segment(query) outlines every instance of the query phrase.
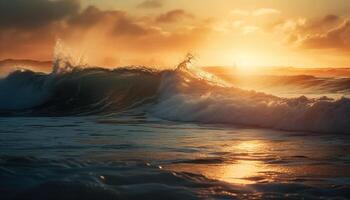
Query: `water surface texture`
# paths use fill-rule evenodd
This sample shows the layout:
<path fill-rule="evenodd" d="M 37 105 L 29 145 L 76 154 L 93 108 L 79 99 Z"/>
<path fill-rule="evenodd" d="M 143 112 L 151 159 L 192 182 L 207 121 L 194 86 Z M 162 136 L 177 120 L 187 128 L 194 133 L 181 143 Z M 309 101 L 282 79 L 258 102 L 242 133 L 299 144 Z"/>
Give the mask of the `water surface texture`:
<path fill-rule="evenodd" d="M 59 68 L 48 74 L 22 70 L 14 72 L 0 81 L 0 199 L 190 199 L 350 199 L 350 144 L 350 100 L 344 96 L 340 97 L 334 87 L 339 87 L 343 91 L 350 89 L 342 84 L 323 84 L 322 90 L 331 96 L 317 95 L 313 97 L 285 97 L 239 88 L 197 68 L 187 68 L 185 60 L 177 69 L 160 71 L 146 68 L 121 68 L 113 70 L 98 68 Z"/>
<path fill-rule="evenodd" d="M 75 117 L 1 118 L 0 129 L 1 133 L 0 182 L 2 199 L 177 199 L 250 199 L 259 198 L 272 199 L 331 198 L 346 199 L 350 197 L 350 174 L 349 139 L 348 135 L 341 135 L 298 132 L 287 132 L 271 130 L 217 125 L 203 125 L 157 120 L 143 116 L 129 116 L 119 120 L 108 120 L 98 117 Z"/>

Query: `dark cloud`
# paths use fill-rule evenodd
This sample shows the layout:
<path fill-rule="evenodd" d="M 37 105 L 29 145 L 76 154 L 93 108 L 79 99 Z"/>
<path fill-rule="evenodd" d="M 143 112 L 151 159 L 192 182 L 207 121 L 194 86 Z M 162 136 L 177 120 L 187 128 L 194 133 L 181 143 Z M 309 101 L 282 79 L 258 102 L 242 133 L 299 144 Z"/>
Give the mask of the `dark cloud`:
<path fill-rule="evenodd" d="M 138 64 L 152 64 L 157 63 L 150 56 L 162 60 L 175 58 L 177 54 L 183 54 L 203 44 L 211 28 L 204 21 L 198 20 L 191 21 L 191 29 L 184 23 L 164 24 L 166 22 L 172 22 L 193 16 L 181 10 L 171 11 L 159 16 L 145 15 L 147 16 L 134 16 L 127 12 L 118 10 L 103 10 L 93 5 L 81 10 L 77 10 L 79 5 L 70 1 L 69 5 L 74 5 L 78 7 L 68 11 L 56 13 L 44 20 L 39 18 L 39 14 L 35 15 L 34 10 L 39 9 L 38 5 L 35 6 L 31 5 L 30 9 L 21 17 L 30 15 L 29 19 L 19 22 L 12 23 L 1 21 L 0 30 L 0 59 L 9 58 L 26 58 L 44 60 L 51 59 L 55 42 L 58 38 L 65 42 L 71 49 L 83 49 L 91 63 L 99 63 Z M 46 7 L 50 10 L 56 9 L 61 10 L 63 9 L 62 5 L 68 4 L 66 0 L 53 1 L 33 0 L 30 2 L 45 2 Z M 6 15 L 8 20 L 15 17 Z M 51 8 L 50 5 L 57 5 L 57 8 Z M 1 0 L 3 9 L 4 0 Z M 13 0 L 16 2 L 21 2 L 18 0 Z M 43 14 L 48 15 L 46 11 Z M 0 15 L 5 16 L 2 12 Z"/>
<path fill-rule="evenodd" d="M 148 8 L 146 9 L 155 8 L 159 8 L 163 6 L 163 4 L 164 0 L 146 0 L 137 5 L 138 8 Z"/>
<path fill-rule="evenodd" d="M 180 9 L 175 9 L 177 10 L 172 10 L 160 15 L 156 18 L 156 21 L 159 23 L 168 23 L 175 22 L 182 19 L 187 18 L 194 18 L 194 16 L 190 14 L 185 11 Z"/>
<path fill-rule="evenodd" d="M 120 16 L 116 21 L 113 33 L 114 33 L 115 36 L 139 36 L 146 35 L 148 32 L 149 34 L 149 29 L 148 29 L 145 27 L 138 24 L 132 20 L 124 16 Z"/>
<path fill-rule="evenodd" d="M 139 24 L 137 19 L 128 16 L 126 12 L 115 10 L 100 10 L 98 7 L 90 6 L 84 10 L 80 13 L 74 15 L 68 20 L 68 24 L 74 28 L 90 28 L 95 26 L 100 23 L 103 23 L 105 27 L 111 29 L 111 36 L 131 36 L 133 37 L 147 34 L 150 29 L 145 26 Z"/>
<path fill-rule="evenodd" d="M 101 20 L 104 16 L 105 14 L 106 13 L 101 11 L 101 10 L 94 6 L 90 6 L 80 13 L 76 13 L 69 18 L 68 22 L 69 24 L 74 26 L 75 25 L 87 27 L 89 27 L 95 24 Z"/>
<path fill-rule="evenodd" d="M 350 50 L 350 19 L 345 19 L 341 17 L 336 15 L 331 14 L 315 20 L 306 20 L 306 19 L 302 22 L 294 22 L 294 27 L 291 29 L 287 29 L 285 33 L 287 34 L 285 41 L 289 44 L 291 44 L 301 48 L 308 49 L 325 49 L 346 50 Z"/>
<path fill-rule="evenodd" d="M 332 23 L 337 21 L 341 18 L 339 16 L 332 14 L 328 14 L 330 15 L 326 15 L 323 19 L 323 22 L 328 23 Z"/>
<path fill-rule="evenodd" d="M 341 22 L 341 18 L 338 16 L 333 14 L 329 14 L 320 19 L 308 22 L 302 26 L 298 27 L 305 30 L 303 31 L 314 31 L 318 32 L 321 31 L 325 31 L 329 29 L 330 28 L 335 27 L 333 26 L 340 22 Z"/>
<path fill-rule="evenodd" d="M 47 25 L 53 22 L 61 20 L 68 16 L 78 12 L 80 6 L 78 0 L 58 0 L 54 1 L 46 0 L 0 0 L 0 28 L 12 28 L 23 29 L 34 28 Z"/>
<path fill-rule="evenodd" d="M 300 42 L 300 46 L 304 48 L 317 49 L 333 48 L 334 49 L 349 49 L 350 51 L 350 20 L 346 20 L 340 25 L 332 29 L 331 29 L 325 33 L 321 33 L 309 34 L 302 38 Z"/>

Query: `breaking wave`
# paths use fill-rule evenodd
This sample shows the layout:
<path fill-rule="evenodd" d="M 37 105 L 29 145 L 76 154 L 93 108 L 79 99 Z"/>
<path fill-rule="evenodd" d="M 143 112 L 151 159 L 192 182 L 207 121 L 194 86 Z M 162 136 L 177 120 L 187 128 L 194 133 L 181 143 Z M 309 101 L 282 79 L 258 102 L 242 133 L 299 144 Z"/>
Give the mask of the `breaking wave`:
<path fill-rule="evenodd" d="M 283 98 L 259 92 L 243 90 L 238 88 L 220 86 L 209 84 L 205 79 L 199 80 L 192 77 L 186 77 L 183 73 L 165 74 L 160 87 L 160 92 L 157 103 L 152 109 L 156 116 L 170 120 L 189 122 L 214 123 L 237 124 L 242 125 L 263 127 L 294 131 L 338 132 L 345 133 L 350 131 L 350 99 L 343 97 L 338 99 L 334 99 L 326 97 L 316 98 L 308 98 L 304 96 L 296 98 Z"/>
<path fill-rule="evenodd" d="M 43 74 L 30 71 L 16 71 L 4 79 L 0 80 L 0 109 L 2 113 L 17 113 L 44 114 L 57 115 L 92 114 L 120 110 L 131 106 L 135 103 L 138 103 L 154 96 L 158 88 L 161 78 L 158 72 L 143 68 L 122 68 L 113 70 L 109 70 L 101 68 L 95 68 L 81 69 L 77 68 L 69 72 L 58 74 Z"/>
<path fill-rule="evenodd" d="M 100 68 L 84 68 L 84 65 L 74 65 L 62 58 L 55 60 L 52 74 L 45 74 L 22 70 L 13 72 L 8 76 L 0 80 L 0 114 L 4 116 L 13 115 L 42 115 L 49 116 L 85 115 L 113 113 L 137 107 L 154 116 L 164 119 L 184 122 L 217 123 L 245 125 L 296 131 L 312 131 L 345 133 L 350 131 L 350 99 L 344 97 L 339 99 L 333 99 L 325 97 L 319 98 L 308 98 L 304 96 L 297 98 L 283 98 L 259 92 L 243 90 L 230 85 L 213 75 L 198 68 L 188 65 L 192 61 L 189 57 L 174 70 L 165 70 L 161 71 L 143 67 L 135 67 L 119 68 L 112 70 Z"/>

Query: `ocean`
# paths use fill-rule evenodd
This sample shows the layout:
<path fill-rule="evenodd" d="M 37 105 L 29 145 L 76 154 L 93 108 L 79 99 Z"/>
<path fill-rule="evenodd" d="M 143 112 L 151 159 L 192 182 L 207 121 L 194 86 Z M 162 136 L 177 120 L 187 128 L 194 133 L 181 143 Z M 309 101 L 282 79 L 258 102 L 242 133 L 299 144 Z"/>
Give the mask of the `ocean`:
<path fill-rule="evenodd" d="M 201 69 L 181 67 L 175 70 L 159 70 L 142 67 L 117 68 L 113 70 L 100 68 L 56 67 L 51 74 L 46 74 L 24 70 L 18 70 L 0 80 L 0 199 L 177 199 L 350 199 L 350 136 L 350 100 L 345 92 L 350 86 L 342 82 L 343 95 L 328 96 L 334 92 L 335 84 L 324 84 L 322 92 L 327 95 L 289 97 L 238 88 Z"/>

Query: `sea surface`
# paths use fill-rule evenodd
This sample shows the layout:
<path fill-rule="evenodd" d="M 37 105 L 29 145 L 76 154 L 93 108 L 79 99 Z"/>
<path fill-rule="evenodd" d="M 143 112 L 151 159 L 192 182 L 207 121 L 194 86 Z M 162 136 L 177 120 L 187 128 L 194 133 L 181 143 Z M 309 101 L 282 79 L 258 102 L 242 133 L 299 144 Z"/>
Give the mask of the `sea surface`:
<path fill-rule="evenodd" d="M 28 71 L 17 71 L 0 80 L 0 199 L 61 199 L 172 199 L 176 200 L 197 199 L 350 199 L 350 100 L 339 92 L 331 96 L 315 95 L 318 97 L 285 97 L 249 90 L 244 90 L 228 84 L 213 75 L 194 69 L 184 69 L 157 71 L 145 68 L 124 68 L 113 70 L 98 68 L 75 69 L 45 74 Z M 333 92 L 336 86 L 332 84 L 332 90 L 327 90 L 325 83 L 325 95 Z"/>

